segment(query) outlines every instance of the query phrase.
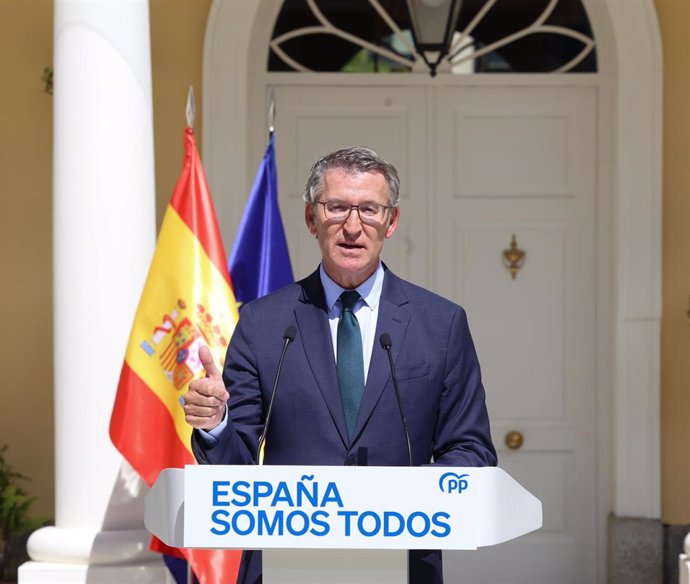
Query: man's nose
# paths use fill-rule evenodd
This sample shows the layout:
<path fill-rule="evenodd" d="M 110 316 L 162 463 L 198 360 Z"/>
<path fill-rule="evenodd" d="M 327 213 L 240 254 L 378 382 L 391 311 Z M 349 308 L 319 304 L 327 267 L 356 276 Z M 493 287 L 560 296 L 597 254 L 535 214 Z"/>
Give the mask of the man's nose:
<path fill-rule="evenodd" d="M 344 223 L 344 228 L 348 231 L 357 231 L 361 229 L 361 220 L 359 214 L 359 208 L 353 207 Z"/>

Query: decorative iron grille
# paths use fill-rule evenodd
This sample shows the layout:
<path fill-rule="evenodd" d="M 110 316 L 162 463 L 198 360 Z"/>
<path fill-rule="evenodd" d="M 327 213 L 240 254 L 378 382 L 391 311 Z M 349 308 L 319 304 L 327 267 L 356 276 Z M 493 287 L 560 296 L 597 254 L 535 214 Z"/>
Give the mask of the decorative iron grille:
<path fill-rule="evenodd" d="M 439 73 L 508 73 L 597 72 L 595 42 L 589 20 L 581 0 L 464 0 L 449 55 Z M 399 0 L 285 0 L 274 27 L 268 61 L 268 71 L 323 72 L 398 72 L 423 71 L 427 68 L 414 51 L 406 2 Z"/>

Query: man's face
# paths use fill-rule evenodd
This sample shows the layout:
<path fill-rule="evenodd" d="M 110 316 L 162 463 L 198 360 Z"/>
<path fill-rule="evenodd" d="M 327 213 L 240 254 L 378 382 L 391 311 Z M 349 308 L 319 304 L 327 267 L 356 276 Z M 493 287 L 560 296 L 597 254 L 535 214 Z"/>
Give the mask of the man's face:
<path fill-rule="evenodd" d="M 357 210 L 353 209 L 346 221 L 339 222 L 328 219 L 321 204 L 312 205 L 307 203 L 305 209 L 305 219 L 308 229 L 318 240 L 322 255 L 322 262 L 327 274 L 342 287 L 348 289 L 355 288 L 373 274 L 378 264 L 384 240 L 392 236 L 398 224 L 399 209 L 385 210 L 381 224 L 369 224 L 361 221 Z M 324 181 L 325 188 L 319 200 L 323 202 L 336 200 L 348 205 L 361 205 L 365 203 L 374 203 L 385 206 L 389 205 L 388 188 L 383 175 L 376 173 L 348 173 L 340 169 L 331 169 L 325 174 Z"/>

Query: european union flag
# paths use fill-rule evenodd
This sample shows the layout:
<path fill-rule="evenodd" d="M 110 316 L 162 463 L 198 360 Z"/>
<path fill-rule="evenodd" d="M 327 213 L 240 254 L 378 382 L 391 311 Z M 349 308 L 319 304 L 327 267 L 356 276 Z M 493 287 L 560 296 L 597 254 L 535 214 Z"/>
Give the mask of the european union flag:
<path fill-rule="evenodd" d="M 265 154 L 256 176 L 235 241 L 229 261 L 229 269 L 234 293 L 238 303 L 244 303 L 272 292 L 294 281 L 289 256 L 286 238 L 278 206 L 274 135 L 271 134 Z"/>

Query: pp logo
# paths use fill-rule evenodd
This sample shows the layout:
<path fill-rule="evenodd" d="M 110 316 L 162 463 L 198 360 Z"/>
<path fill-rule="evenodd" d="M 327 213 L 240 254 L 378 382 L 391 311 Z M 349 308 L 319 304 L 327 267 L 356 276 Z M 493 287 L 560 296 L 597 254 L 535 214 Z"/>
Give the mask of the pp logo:
<path fill-rule="evenodd" d="M 468 480 L 469 474 L 465 474 L 459 475 L 453 472 L 447 472 L 440 477 L 439 482 L 439 487 L 442 492 L 449 494 L 455 492 L 462 495 L 462 492 L 468 488 Z"/>

